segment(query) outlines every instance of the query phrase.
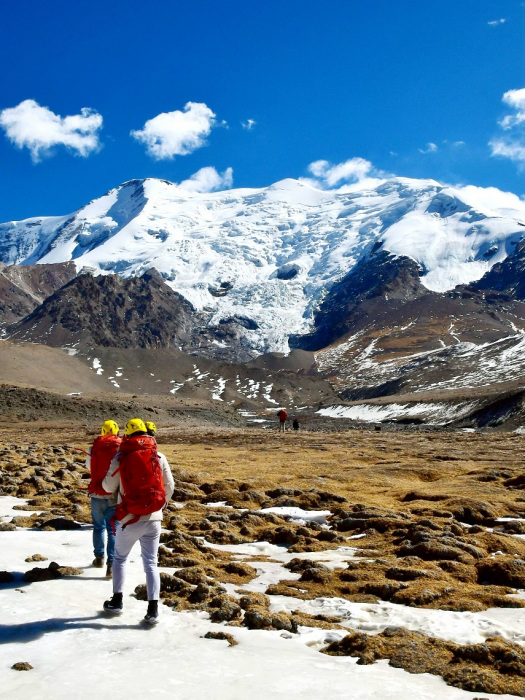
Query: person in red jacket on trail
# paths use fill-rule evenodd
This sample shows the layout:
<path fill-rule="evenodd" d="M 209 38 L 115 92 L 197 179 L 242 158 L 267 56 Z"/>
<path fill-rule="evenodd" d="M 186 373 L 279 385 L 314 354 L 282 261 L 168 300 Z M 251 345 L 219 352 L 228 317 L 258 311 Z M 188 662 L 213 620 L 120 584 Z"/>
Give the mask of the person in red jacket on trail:
<path fill-rule="evenodd" d="M 288 417 L 285 409 L 281 408 L 278 412 L 277 415 L 279 419 L 279 432 L 285 432 L 286 421 Z"/>
<path fill-rule="evenodd" d="M 113 597 L 103 603 L 103 609 L 108 613 L 117 615 L 123 613 L 123 594 L 127 559 L 134 545 L 139 541 L 146 582 L 148 606 L 144 622 L 154 626 L 158 621 L 158 603 L 160 595 L 160 577 L 158 569 L 158 551 L 163 513 L 174 491 L 174 479 L 165 455 L 158 451 L 155 438 L 150 434 L 145 423 L 138 417 L 127 422 L 120 450 L 113 460 L 103 482 L 103 487 L 108 491 L 117 493 L 116 517 L 117 521 L 113 575 Z M 149 431 L 153 433 L 154 424 L 149 424 Z"/>
<path fill-rule="evenodd" d="M 111 521 L 115 514 L 116 504 L 116 496 L 105 491 L 102 487 L 102 482 L 107 473 L 112 460 L 120 449 L 121 439 L 118 435 L 119 426 L 114 420 L 106 420 L 101 427 L 101 435 L 95 439 L 86 460 L 86 466 L 90 471 L 91 479 L 88 490 L 91 501 L 91 512 L 93 524 L 93 543 L 95 559 L 93 561 L 93 567 L 102 568 L 104 563 L 105 543 L 104 531 L 107 531 L 107 560 L 106 577 L 111 578 L 115 543 L 115 536 L 111 525 Z"/>

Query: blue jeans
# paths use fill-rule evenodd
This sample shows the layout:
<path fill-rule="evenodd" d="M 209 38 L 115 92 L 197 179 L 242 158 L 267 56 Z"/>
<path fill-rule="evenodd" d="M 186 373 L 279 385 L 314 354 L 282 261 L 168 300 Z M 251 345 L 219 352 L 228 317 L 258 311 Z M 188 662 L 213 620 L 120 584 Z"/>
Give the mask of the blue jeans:
<path fill-rule="evenodd" d="M 109 564 L 113 561 L 115 542 L 115 537 L 110 522 L 115 513 L 116 505 L 110 504 L 110 500 L 106 498 L 97 498 L 91 497 L 91 512 L 93 524 L 93 539 L 94 553 L 95 557 L 104 557 L 104 531 L 107 530 L 107 559 Z"/>

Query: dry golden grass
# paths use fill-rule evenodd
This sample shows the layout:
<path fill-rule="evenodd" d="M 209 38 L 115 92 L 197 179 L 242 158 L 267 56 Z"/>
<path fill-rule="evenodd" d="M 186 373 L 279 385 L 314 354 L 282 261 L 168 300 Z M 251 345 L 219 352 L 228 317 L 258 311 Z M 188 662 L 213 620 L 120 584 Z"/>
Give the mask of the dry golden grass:
<path fill-rule="evenodd" d="M 402 496 L 412 491 L 431 496 L 467 497 L 487 501 L 496 506 L 525 509 L 525 501 L 519 492 L 509 492 L 501 483 L 505 476 L 493 476 L 492 472 L 508 473 L 509 477 L 519 475 L 523 469 L 522 437 L 514 434 L 485 434 L 405 431 L 381 432 L 356 430 L 343 433 L 287 433 L 283 435 L 272 431 L 204 431 L 159 436 L 159 448 L 165 453 L 173 468 L 182 469 L 203 480 L 217 480 L 232 479 L 249 482 L 254 488 L 264 490 L 278 486 L 305 490 L 311 488 L 333 491 L 348 498 L 350 502 L 399 509 Z"/>
<path fill-rule="evenodd" d="M 162 598 L 172 608 L 206 610 L 212 620 L 261 629 L 297 630 L 297 625 L 336 626 L 338 621 L 297 612 L 291 615 L 271 613 L 268 595 L 282 594 L 299 598 L 338 596 L 357 601 L 387 600 L 409 606 L 478 611 L 494 606 L 522 606 L 522 602 L 511 595 L 517 588 L 525 588 L 525 543 L 513 535 L 525 533 L 525 522 L 497 523 L 498 516 L 525 517 L 522 437 L 511 433 L 473 433 L 406 430 L 356 430 L 340 433 L 305 432 L 280 434 L 273 430 L 187 429 L 159 432 L 159 448 L 167 457 L 176 479 L 176 501 L 186 501 L 183 509 L 171 503 L 166 513 L 160 563 L 175 573 L 162 575 Z M 44 527 L 50 518 L 90 519 L 88 497 L 83 488 L 84 456 L 71 447 L 87 448 L 95 436 L 75 424 L 7 425 L 0 446 L 0 470 L 4 492 L 28 498 L 35 509 L 46 511 L 43 515 L 21 513 L 14 524 Z M 302 577 L 298 582 L 285 573 L 283 582 L 269 587 L 265 595 L 246 592 L 239 601 L 225 593 L 224 582 L 246 587 L 256 574 L 257 562 L 268 561 L 264 556 L 247 557 L 241 564 L 229 553 L 206 547 L 201 538 L 217 544 L 238 544 L 263 539 L 288 546 L 288 552 L 311 552 L 351 545 L 358 548 L 357 557 L 346 569 L 332 571 L 318 564 L 297 559 L 287 566 Z M 444 676 L 451 685 L 490 692 L 522 692 L 522 683 L 508 671 L 473 673 L 470 665 L 457 676 L 447 676 L 445 659 L 465 652 L 436 639 L 429 644 L 430 653 L 437 649 L 445 661 L 431 668 L 423 658 L 420 667 Z M 261 517 L 260 508 L 283 505 L 331 511 L 331 530 L 291 523 L 277 516 Z M 405 651 L 414 640 L 400 636 L 396 647 L 399 665 L 417 673 Z M 363 664 L 391 653 L 360 640 Z M 338 653 L 357 653 L 353 643 Z M 498 641 L 493 654 L 507 653 Z M 234 508 L 206 505 L 224 501 Z M 352 534 L 365 534 L 363 539 L 346 540 Z M 518 677 L 524 660 L 518 658 Z M 140 586 L 136 595 L 146 595 Z"/>

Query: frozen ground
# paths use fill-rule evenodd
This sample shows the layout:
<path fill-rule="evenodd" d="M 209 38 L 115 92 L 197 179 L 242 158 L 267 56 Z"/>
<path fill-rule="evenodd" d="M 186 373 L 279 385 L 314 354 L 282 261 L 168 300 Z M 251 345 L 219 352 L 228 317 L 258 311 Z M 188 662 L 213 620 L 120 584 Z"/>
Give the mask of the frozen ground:
<path fill-rule="evenodd" d="M 111 595 L 111 585 L 103 576 L 101 570 L 92 568 L 91 531 L 87 526 L 76 532 L 42 532 L 22 529 L 0 532 L 0 569 L 18 573 L 18 581 L 0 587 L 0 685 L 2 696 L 10 699 L 53 700 L 84 698 L 143 698 L 145 694 L 182 700 L 236 700 L 276 698 L 292 699 L 325 697 L 329 688 L 330 698 L 374 699 L 465 700 L 480 696 L 508 700 L 516 696 L 473 693 L 449 687 L 438 676 L 410 674 L 390 667 L 386 661 L 369 666 L 358 666 L 354 658 L 325 656 L 317 652 L 324 640 L 339 638 L 343 632 L 300 627 L 298 636 L 276 631 L 258 631 L 209 623 L 206 613 L 177 613 L 162 605 L 161 624 L 149 630 L 140 624 L 146 605 L 128 595 L 143 578 L 138 550 L 134 552 L 128 566 L 124 614 L 114 619 L 101 613 L 102 602 Z M 477 641 L 495 632 L 520 642 L 525 621 L 525 610 L 493 610 L 478 614 L 420 610 L 383 603 L 376 605 L 353 604 L 339 599 L 323 599 L 302 603 L 296 599 L 273 597 L 274 609 L 288 609 L 291 604 L 320 612 L 340 611 L 347 626 L 377 632 L 387 624 L 397 624 L 458 641 Z M 57 563 L 86 569 L 81 576 L 30 584 L 20 580 L 23 572 L 36 566 L 46 566 L 49 562 L 25 563 L 24 558 L 38 553 Z M 226 642 L 201 638 L 208 630 L 231 632 L 240 644 L 229 648 Z M 334 567 L 353 554 L 349 547 L 339 552 L 317 552 L 315 558 L 329 560 Z M 0 496 L 0 517 L 6 521 L 19 512 L 12 509 L 19 499 Z M 243 558 L 266 549 L 264 542 L 231 549 Z M 279 577 L 278 564 L 270 571 L 264 562 L 256 564 L 261 576 L 274 581 Z M 27 673 L 10 669 L 18 661 L 27 661 L 35 668 Z M 285 561 L 289 556 L 284 548 L 273 547 L 271 557 Z M 283 569 L 281 574 L 289 578 L 291 573 Z"/>

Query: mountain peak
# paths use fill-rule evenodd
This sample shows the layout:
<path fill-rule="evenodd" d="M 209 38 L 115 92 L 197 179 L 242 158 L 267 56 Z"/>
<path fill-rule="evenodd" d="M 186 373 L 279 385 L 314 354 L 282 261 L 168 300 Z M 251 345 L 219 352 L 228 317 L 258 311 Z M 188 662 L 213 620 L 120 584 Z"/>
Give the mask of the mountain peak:
<path fill-rule="evenodd" d="M 309 182 L 287 178 L 265 188 L 193 194 L 166 180 L 147 178 L 129 180 L 71 215 L 0 224 L 0 261 L 10 264 L 53 263 L 73 260 L 78 270 L 86 266 L 101 274 L 117 273 L 124 277 L 140 276 L 155 267 L 158 276 L 207 318 L 211 327 L 240 318 L 244 343 L 255 352 L 288 352 L 288 338 L 310 332 L 319 306 L 329 291 L 363 262 L 380 243 L 388 254 L 416 261 L 422 285 L 439 293 L 474 282 L 511 254 L 525 231 L 517 217 L 521 210 L 525 219 L 525 204 L 505 193 L 487 192 L 490 209 L 477 206 L 483 195 L 479 188 L 450 188 L 435 181 L 400 178 L 363 183 L 363 187 L 339 191 L 318 189 Z"/>

